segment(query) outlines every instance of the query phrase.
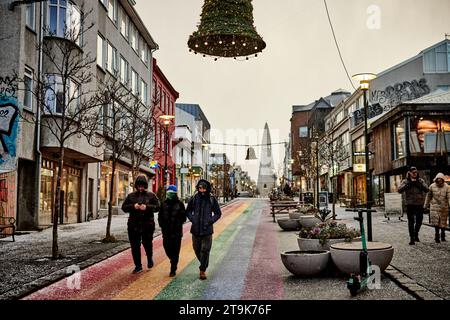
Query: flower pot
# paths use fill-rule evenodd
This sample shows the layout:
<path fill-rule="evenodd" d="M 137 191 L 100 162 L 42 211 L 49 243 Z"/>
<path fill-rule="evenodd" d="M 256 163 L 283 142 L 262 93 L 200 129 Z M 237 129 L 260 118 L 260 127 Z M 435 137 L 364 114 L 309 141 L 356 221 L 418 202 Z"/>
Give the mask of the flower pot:
<path fill-rule="evenodd" d="M 301 219 L 299 218 L 303 215 L 301 213 L 297 212 L 290 212 L 289 214 L 289 218 L 292 219 L 297 219 L 295 220 Z"/>
<path fill-rule="evenodd" d="M 299 220 L 302 227 L 303 228 L 312 228 L 316 226 L 316 224 L 320 223 L 321 222 L 320 219 L 319 219 L 313 215 L 304 215 L 299 218 Z"/>
<path fill-rule="evenodd" d="M 300 230 L 301 226 L 298 219 L 278 219 L 277 221 L 279 226 L 285 231 L 295 231 Z"/>
<path fill-rule="evenodd" d="M 319 274 L 326 269 L 328 263 L 330 258 L 330 251 L 293 251 L 281 253 L 281 259 L 285 267 L 293 274 L 297 276 L 310 277 Z"/>
<path fill-rule="evenodd" d="M 350 243 L 340 243 L 331 245 L 330 250 L 332 259 L 337 268 L 344 273 L 349 274 L 360 274 L 360 253 L 362 249 L 362 242 L 352 242 Z M 368 242 L 367 245 L 369 258 L 372 264 L 378 266 L 382 272 L 388 267 L 393 257 L 394 249 L 390 244 L 375 242 Z"/>

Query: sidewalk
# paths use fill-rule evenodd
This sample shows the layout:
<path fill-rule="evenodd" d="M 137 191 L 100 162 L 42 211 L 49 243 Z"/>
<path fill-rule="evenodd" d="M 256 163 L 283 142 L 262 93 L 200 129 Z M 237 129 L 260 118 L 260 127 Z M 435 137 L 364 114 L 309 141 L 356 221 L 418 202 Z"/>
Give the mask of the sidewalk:
<path fill-rule="evenodd" d="M 421 242 L 413 246 L 409 246 L 409 235 L 406 214 L 400 222 L 397 217 L 392 217 L 389 222 L 384 216 L 384 212 L 380 211 L 373 214 L 372 222 L 373 226 L 373 241 L 384 242 L 391 244 L 394 248 L 394 256 L 390 267 L 385 272 L 389 276 L 402 287 L 420 299 L 435 299 L 440 298 L 450 300 L 450 242 L 436 244 L 434 240 L 434 228 L 427 226 L 422 226 L 419 237 Z M 356 227 L 357 223 L 352 218 L 357 214 L 350 212 L 345 212 L 345 208 L 336 207 L 337 217 L 347 223 L 352 224 Z M 428 222 L 428 216 L 424 215 L 424 222 Z M 367 222 L 367 217 L 364 213 L 365 222 Z"/>
<path fill-rule="evenodd" d="M 48 228 L 40 232 L 25 232 L 21 235 L 16 235 L 16 242 L 12 242 L 10 237 L 0 240 L 0 300 L 9 299 L 17 299 L 38 289 L 46 286 L 67 276 L 69 267 L 75 265 L 81 269 L 88 267 L 130 248 L 127 232 L 127 226 L 128 215 L 112 216 L 111 233 L 117 238 L 118 242 L 105 244 L 100 241 L 105 237 L 107 218 L 77 224 L 58 226 L 58 239 L 59 250 L 65 259 L 51 260 L 52 242 L 52 229 Z M 155 238 L 160 234 L 159 226 L 156 222 Z M 221 207 L 228 205 L 235 201 L 231 201 L 225 204 L 221 204 Z"/>

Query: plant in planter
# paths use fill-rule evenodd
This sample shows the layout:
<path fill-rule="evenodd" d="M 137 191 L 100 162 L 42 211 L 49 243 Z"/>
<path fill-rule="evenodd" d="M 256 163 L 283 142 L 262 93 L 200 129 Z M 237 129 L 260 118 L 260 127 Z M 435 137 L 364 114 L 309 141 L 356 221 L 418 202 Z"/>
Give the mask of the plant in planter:
<path fill-rule="evenodd" d="M 317 224 L 314 228 L 306 228 L 301 230 L 299 234 L 298 243 L 301 250 L 329 250 L 331 244 L 342 242 L 350 242 L 354 239 L 360 237 L 360 232 L 356 229 L 347 227 L 345 224 L 339 224 L 335 221 L 328 221 Z"/>
<path fill-rule="evenodd" d="M 306 204 L 299 208 L 299 212 L 306 215 L 314 215 L 317 211 L 314 206 L 310 204 Z"/>
<path fill-rule="evenodd" d="M 326 208 L 319 210 L 315 215 L 315 217 L 319 219 L 322 223 L 326 223 L 332 219 L 331 212 L 332 211 L 327 208 Z"/>

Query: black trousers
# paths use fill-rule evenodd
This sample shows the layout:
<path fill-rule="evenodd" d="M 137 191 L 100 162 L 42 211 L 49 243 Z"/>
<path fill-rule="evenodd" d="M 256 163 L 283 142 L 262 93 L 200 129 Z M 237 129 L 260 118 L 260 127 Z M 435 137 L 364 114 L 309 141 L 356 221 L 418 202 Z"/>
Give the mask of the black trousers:
<path fill-rule="evenodd" d="M 200 271 L 204 271 L 208 268 L 210 251 L 212 246 L 212 235 L 204 236 L 198 236 L 192 235 L 193 246 L 196 256 L 200 263 L 200 268 L 199 266 Z"/>
<path fill-rule="evenodd" d="M 422 225 L 424 212 L 423 206 L 419 205 L 407 205 L 407 212 L 408 224 L 409 234 L 411 238 L 415 238 L 419 233 L 420 229 Z"/>
<path fill-rule="evenodd" d="M 171 264 L 171 269 L 172 271 L 176 271 L 178 262 L 179 260 L 179 256 L 181 245 L 182 237 L 178 236 L 172 236 L 164 235 L 163 233 L 163 246 L 167 256 L 170 260 Z"/>
<path fill-rule="evenodd" d="M 128 235 L 131 247 L 132 255 L 134 263 L 137 268 L 142 268 L 141 255 L 141 242 L 144 247 L 146 254 L 148 262 L 152 261 L 153 247 L 152 243 L 153 239 L 153 235 L 155 230 L 155 226 L 154 219 L 150 221 L 138 222 L 128 222 Z"/>

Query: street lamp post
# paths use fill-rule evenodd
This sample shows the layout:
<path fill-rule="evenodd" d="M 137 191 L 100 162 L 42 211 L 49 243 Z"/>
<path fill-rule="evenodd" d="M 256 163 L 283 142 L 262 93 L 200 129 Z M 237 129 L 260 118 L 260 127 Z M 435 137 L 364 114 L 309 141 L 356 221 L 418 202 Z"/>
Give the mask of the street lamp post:
<path fill-rule="evenodd" d="M 208 180 L 208 167 L 209 157 L 209 153 L 208 151 L 206 155 L 206 159 L 205 174 L 205 179 Z M 206 150 L 207 151 L 209 150 L 209 144 L 205 144 L 207 143 L 203 144 L 202 145 L 202 149 Z"/>
<path fill-rule="evenodd" d="M 366 198 L 367 220 L 368 237 L 368 241 L 372 242 L 372 215 L 370 211 L 372 207 L 372 182 L 369 163 L 370 159 L 369 155 L 370 153 L 369 148 L 368 125 L 368 113 L 369 115 L 368 106 L 367 92 L 369 89 L 369 83 L 376 78 L 376 75 L 371 73 L 361 73 L 353 76 L 354 79 L 360 82 L 360 87 L 363 92 L 364 102 L 364 126 L 365 148 L 365 161 L 366 183 Z"/>
<path fill-rule="evenodd" d="M 168 159 L 169 139 L 169 127 L 172 121 L 175 117 L 171 115 L 163 115 L 159 118 L 163 120 L 165 131 L 165 164 L 164 169 L 163 184 L 164 188 L 166 187 L 168 178 Z"/>

